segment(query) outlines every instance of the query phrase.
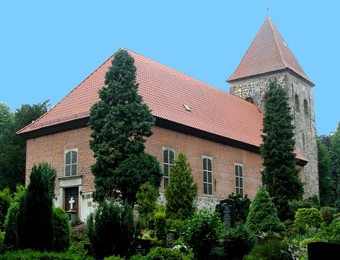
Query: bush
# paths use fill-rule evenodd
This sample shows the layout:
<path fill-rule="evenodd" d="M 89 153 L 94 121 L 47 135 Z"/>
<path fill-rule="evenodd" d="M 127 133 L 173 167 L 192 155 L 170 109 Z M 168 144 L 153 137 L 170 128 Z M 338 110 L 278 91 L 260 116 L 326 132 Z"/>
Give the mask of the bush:
<path fill-rule="evenodd" d="M 13 251 L 0 255 L 0 260 L 84 260 L 75 255 L 68 253 L 64 253 L 46 252 L 34 251 L 30 249 L 26 249 L 26 250 Z"/>
<path fill-rule="evenodd" d="M 336 209 L 331 207 L 323 207 L 320 209 L 321 217 L 322 215 L 323 223 L 324 221 L 326 225 L 328 225 L 333 221 L 335 213 L 336 213 Z"/>
<path fill-rule="evenodd" d="M 66 212 L 63 210 L 59 208 L 53 208 L 52 220 L 53 230 L 53 240 L 52 247 L 53 251 L 59 252 L 64 251 L 70 246 L 70 227 L 69 218 Z"/>
<path fill-rule="evenodd" d="M 2 230 L 2 228 L 4 225 L 4 224 L 8 209 L 13 200 L 11 193 L 9 188 L 6 188 L 0 191 L 0 230 Z"/>
<path fill-rule="evenodd" d="M 138 204 L 137 208 L 140 218 L 141 222 L 141 226 L 144 228 L 148 226 L 147 225 L 152 216 L 157 204 L 157 200 L 159 193 L 157 189 L 152 185 L 148 182 L 145 182 L 140 188 L 136 195 L 137 199 L 137 204 Z"/>
<path fill-rule="evenodd" d="M 96 214 L 91 213 L 87 221 L 88 235 L 95 257 L 101 259 L 105 257 L 114 255 L 118 256 L 126 256 L 131 253 L 133 246 L 133 242 L 135 227 L 132 208 L 127 204 L 121 205 L 113 200 L 101 203 L 95 213 Z"/>
<path fill-rule="evenodd" d="M 300 232 L 301 233 L 305 233 L 311 228 L 319 228 L 322 222 L 322 218 L 321 214 L 319 210 L 315 208 L 301 208 L 296 212 L 294 221 L 294 225 Z"/>
<path fill-rule="evenodd" d="M 257 260 L 261 259 L 280 260 L 291 259 L 289 255 L 283 252 L 287 252 L 287 248 L 283 248 L 283 243 L 282 245 L 281 241 L 276 240 L 272 240 L 263 243 L 259 243 L 255 245 L 250 253 L 243 258 L 245 260 Z"/>
<path fill-rule="evenodd" d="M 161 241 L 165 245 L 167 241 L 167 234 L 166 223 L 166 219 L 165 212 L 163 211 L 157 211 L 154 216 L 154 219 L 155 231 L 157 239 Z"/>
<path fill-rule="evenodd" d="M 8 210 L 7 215 L 5 221 L 5 236 L 4 245 L 9 249 L 14 249 L 18 248 L 18 236 L 17 227 L 18 223 L 19 203 L 21 198 L 25 192 L 25 190 L 23 186 L 19 185 L 18 184 L 16 193 L 14 193 L 14 200 L 10 206 Z"/>
<path fill-rule="evenodd" d="M 157 260 L 161 259 L 172 260 L 188 260 L 193 259 L 192 255 L 183 253 L 179 250 L 173 249 L 175 250 L 171 250 L 166 248 L 158 247 L 154 247 L 156 248 L 152 248 L 148 254 L 143 258 L 141 259 L 150 260 Z"/>
<path fill-rule="evenodd" d="M 44 251 L 51 249 L 53 238 L 52 213 L 52 181 L 54 183 L 55 171 L 52 167 L 45 163 L 42 163 L 37 166 L 33 166 L 30 177 L 30 182 L 25 193 L 21 198 L 19 206 L 18 221 L 18 237 L 19 247 L 23 249 L 28 248 Z"/>
<path fill-rule="evenodd" d="M 333 221 L 332 223 L 327 226 L 325 225 L 323 225 L 320 231 L 316 234 L 316 238 L 320 239 L 323 241 L 327 242 L 340 243 L 340 221 Z"/>
<path fill-rule="evenodd" d="M 243 225 L 239 224 L 235 228 L 228 230 L 227 231 L 224 237 L 223 241 L 223 245 L 226 258 L 231 260 L 232 259 L 242 259 L 242 257 L 250 252 L 255 243 L 255 237 L 249 233 L 250 232 L 246 229 L 245 229 Z"/>
<path fill-rule="evenodd" d="M 254 234 L 260 234 L 264 232 L 269 234 L 273 234 L 281 232 L 284 230 L 284 226 L 278 217 L 276 209 L 269 195 L 268 191 L 264 187 L 260 188 L 251 204 L 248 216 L 246 221 L 245 226 L 248 230 Z"/>
<path fill-rule="evenodd" d="M 215 248 L 220 247 L 220 240 L 223 236 L 225 231 L 224 224 L 217 213 L 204 209 L 197 212 L 189 219 L 184 222 L 183 228 L 181 232 L 181 235 L 185 243 L 190 246 L 193 250 L 195 255 L 198 259 L 208 259 L 211 255 Z"/>

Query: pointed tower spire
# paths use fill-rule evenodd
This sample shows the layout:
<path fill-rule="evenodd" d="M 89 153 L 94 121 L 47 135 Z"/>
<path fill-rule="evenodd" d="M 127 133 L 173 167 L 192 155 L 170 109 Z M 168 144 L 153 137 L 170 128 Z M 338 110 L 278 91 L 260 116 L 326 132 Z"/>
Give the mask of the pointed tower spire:
<path fill-rule="evenodd" d="M 285 70 L 290 70 L 307 81 L 312 85 L 314 85 L 307 76 L 277 29 L 271 20 L 269 16 L 267 16 L 264 22 L 237 68 L 227 81 L 229 82 L 253 76 L 258 75 Z"/>

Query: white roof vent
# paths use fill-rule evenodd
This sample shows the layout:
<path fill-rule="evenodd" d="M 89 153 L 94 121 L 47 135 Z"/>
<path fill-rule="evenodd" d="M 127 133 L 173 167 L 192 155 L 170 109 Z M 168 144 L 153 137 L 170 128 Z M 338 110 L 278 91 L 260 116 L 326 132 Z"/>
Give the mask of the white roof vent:
<path fill-rule="evenodd" d="M 185 104 L 183 104 L 183 105 L 186 110 L 191 112 L 191 109 L 189 105 Z"/>

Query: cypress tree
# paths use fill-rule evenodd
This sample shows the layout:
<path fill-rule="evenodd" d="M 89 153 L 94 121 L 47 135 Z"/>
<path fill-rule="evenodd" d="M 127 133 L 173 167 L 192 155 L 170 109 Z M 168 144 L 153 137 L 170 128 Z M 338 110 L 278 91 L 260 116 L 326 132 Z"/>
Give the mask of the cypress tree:
<path fill-rule="evenodd" d="M 340 122 L 331 140 L 331 145 L 330 154 L 332 171 L 333 179 L 335 183 L 334 191 L 335 197 L 335 208 L 336 206 L 338 212 L 340 212 L 340 155 Z"/>
<path fill-rule="evenodd" d="M 193 214 L 194 210 L 194 200 L 197 195 L 197 185 L 194 180 L 191 167 L 186 157 L 183 153 L 179 153 L 177 160 L 175 160 L 171 168 L 170 173 L 170 181 L 165 191 L 166 203 L 166 215 L 173 218 L 178 219 L 184 220 Z"/>
<path fill-rule="evenodd" d="M 121 171 L 116 170 L 122 162 L 128 159 L 132 155 L 139 155 L 144 152 L 145 144 L 145 137 L 149 137 L 152 133 L 151 129 L 155 121 L 148 106 L 143 102 L 142 98 L 138 93 L 138 85 L 135 78 L 136 70 L 133 59 L 126 50 L 120 50 L 116 52 L 112 61 L 112 65 L 107 72 L 105 78 L 105 85 L 99 92 L 99 96 L 100 100 L 94 104 L 90 111 L 90 117 L 89 124 L 92 131 L 91 136 L 90 147 L 93 151 L 96 162 L 92 167 L 92 172 L 95 177 L 95 186 L 94 199 L 99 202 L 103 201 L 107 198 L 116 197 L 128 197 L 124 194 L 125 181 L 121 181 L 120 175 Z M 122 176 L 122 178 L 130 178 L 128 182 L 132 185 L 137 186 L 141 184 L 135 185 L 133 176 Z M 144 176 L 144 182 L 148 181 L 150 176 Z"/>
<path fill-rule="evenodd" d="M 52 213 L 52 200 L 51 183 L 52 179 L 51 176 L 55 176 L 55 170 L 46 164 L 40 164 L 37 166 L 35 165 L 32 169 L 30 177 L 30 182 L 25 193 L 21 198 L 19 206 L 18 221 L 18 240 L 20 248 L 29 248 L 42 251 L 51 249 L 53 238 Z"/>
<path fill-rule="evenodd" d="M 320 205 L 323 207 L 327 206 L 331 206 L 333 190 L 334 184 L 331 177 L 331 163 L 328 150 L 326 146 L 325 146 L 319 139 L 317 143 L 318 149 L 318 163 L 319 181 L 320 201 Z"/>
<path fill-rule="evenodd" d="M 299 177 L 299 171 L 296 166 L 297 160 L 294 151 L 295 142 L 294 137 L 294 127 L 292 123 L 292 118 L 287 95 L 284 89 L 275 81 L 270 83 L 269 87 L 264 97 L 264 107 L 265 111 L 263 121 L 263 134 L 262 136 L 263 142 L 260 147 L 261 155 L 263 157 L 265 169 L 262 173 L 262 181 L 273 200 L 278 212 L 279 217 L 283 220 L 288 218 L 289 210 L 289 206 L 288 202 L 295 199 L 297 200 L 302 199 L 303 193 L 303 184 Z"/>

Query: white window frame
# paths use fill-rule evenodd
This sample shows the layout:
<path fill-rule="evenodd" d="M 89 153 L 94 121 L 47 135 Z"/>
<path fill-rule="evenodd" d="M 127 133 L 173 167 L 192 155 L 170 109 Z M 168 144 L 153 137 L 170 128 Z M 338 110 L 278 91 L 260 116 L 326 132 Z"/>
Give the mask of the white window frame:
<path fill-rule="evenodd" d="M 162 172 L 163 178 L 162 182 L 164 190 L 168 184 L 170 179 L 170 171 L 176 156 L 175 149 L 173 148 L 166 147 L 162 147 Z M 173 154 L 173 161 L 171 162 L 169 162 L 171 158 L 170 157 L 170 153 L 168 154 L 169 158 L 168 157 L 168 162 L 165 162 L 164 152 L 167 151 L 174 153 Z M 167 175 L 165 175 L 165 165 L 169 166 L 167 168 L 168 170 Z"/>
<path fill-rule="evenodd" d="M 244 191 L 244 174 L 243 165 L 238 163 L 235 163 L 234 166 L 235 185 L 235 189 L 236 195 L 242 195 L 243 197 Z M 240 177 L 239 171 L 239 167 L 241 170 L 241 175 Z"/>
<path fill-rule="evenodd" d="M 208 156 L 202 156 L 202 182 L 203 194 L 206 195 L 212 195 L 213 193 L 213 161 L 212 157 Z M 210 171 L 208 166 L 206 170 L 204 162 L 206 159 L 211 161 L 211 167 Z M 209 175 L 210 175 L 211 179 L 209 182 Z M 204 177 L 206 173 L 206 181 Z M 205 188 L 206 185 L 206 190 Z"/>
<path fill-rule="evenodd" d="M 78 174 L 78 167 L 79 157 L 78 148 L 73 148 L 75 149 L 69 149 L 64 151 L 64 176 L 67 177 L 77 176 Z M 76 152 L 77 158 L 75 163 L 72 162 L 72 152 Z M 68 165 L 66 162 L 66 157 L 68 153 L 71 153 L 70 163 Z M 66 167 L 69 166 L 70 168 L 70 172 L 67 176 L 66 171 Z M 72 170 L 72 169 L 75 164 L 76 166 L 76 171 L 75 174 Z"/>

